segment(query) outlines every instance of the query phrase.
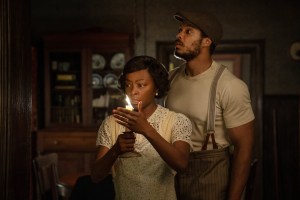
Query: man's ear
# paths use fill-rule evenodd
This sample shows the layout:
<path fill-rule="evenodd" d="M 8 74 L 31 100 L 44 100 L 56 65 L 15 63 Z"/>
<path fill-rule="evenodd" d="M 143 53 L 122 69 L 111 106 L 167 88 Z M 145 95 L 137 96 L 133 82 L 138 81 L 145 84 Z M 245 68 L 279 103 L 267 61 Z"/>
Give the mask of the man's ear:
<path fill-rule="evenodd" d="M 203 38 L 203 46 L 207 46 L 205 47 L 211 46 L 212 42 L 212 40 L 210 38 L 206 37 L 207 38 Z"/>

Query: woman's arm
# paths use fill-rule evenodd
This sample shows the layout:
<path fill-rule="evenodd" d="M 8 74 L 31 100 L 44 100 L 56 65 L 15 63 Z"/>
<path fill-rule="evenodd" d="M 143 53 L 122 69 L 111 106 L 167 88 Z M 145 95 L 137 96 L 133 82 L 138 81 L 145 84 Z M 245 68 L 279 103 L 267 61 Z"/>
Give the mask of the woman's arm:
<path fill-rule="evenodd" d="M 92 168 L 91 174 L 91 178 L 93 182 L 98 182 L 102 180 L 109 174 L 114 163 L 120 154 L 133 151 L 134 149 L 133 145 L 134 147 L 135 138 L 133 134 L 120 134 L 116 142 L 110 150 L 108 147 L 103 146 L 99 146 L 98 151 L 96 158 L 96 160 L 93 165 Z"/>
<path fill-rule="evenodd" d="M 186 142 L 182 141 L 177 141 L 172 144 L 168 142 L 152 127 L 153 130 L 146 130 L 142 133 L 148 140 L 160 155 L 165 162 L 172 168 L 176 171 L 178 172 L 183 170 L 187 167 L 188 163 L 190 149 L 190 145 Z"/>
<path fill-rule="evenodd" d="M 98 182 L 104 179 L 109 173 L 113 164 L 117 158 L 117 155 L 114 149 L 115 148 L 110 149 L 104 146 L 99 146 L 95 161 L 93 164 L 91 172 L 91 178 L 93 182 Z"/>

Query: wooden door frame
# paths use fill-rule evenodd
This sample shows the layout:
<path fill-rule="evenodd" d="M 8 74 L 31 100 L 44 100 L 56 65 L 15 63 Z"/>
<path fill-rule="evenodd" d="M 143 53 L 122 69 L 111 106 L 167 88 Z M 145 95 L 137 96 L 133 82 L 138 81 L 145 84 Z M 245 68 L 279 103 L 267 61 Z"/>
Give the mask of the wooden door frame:
<path fill-rule="evenodd" d="M 31 198 L 31 188 L 30 183 L 31 171 L 31 63 L 31 54 L 30 43 L 31 39 L 30 32 L 30 0 L 1 0 L 0 3 L 0 90 L 0 179 L 0 199 L 6 200 L 15 199 L 22 199 L 26 200 Z"/>

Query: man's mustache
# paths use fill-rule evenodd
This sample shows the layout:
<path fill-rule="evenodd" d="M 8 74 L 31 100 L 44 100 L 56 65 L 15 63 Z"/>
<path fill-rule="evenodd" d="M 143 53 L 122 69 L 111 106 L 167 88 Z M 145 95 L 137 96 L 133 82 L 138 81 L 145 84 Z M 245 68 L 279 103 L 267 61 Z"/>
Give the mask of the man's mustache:
<path fill-rule="evenodd" d="M 175 40 L 175 45 L 179 45 L 183 46 L 184 45 L 183 42 L 178 39 Z"/>

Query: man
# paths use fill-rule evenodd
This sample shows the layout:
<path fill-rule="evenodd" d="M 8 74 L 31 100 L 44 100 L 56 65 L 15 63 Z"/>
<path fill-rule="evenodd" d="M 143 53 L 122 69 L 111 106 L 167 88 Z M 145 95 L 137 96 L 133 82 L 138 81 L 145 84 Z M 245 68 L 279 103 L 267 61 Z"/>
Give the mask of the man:
<path fill-rule="evenodd" d="M 174 15 L 175 20 L 180 22 L 178 33 L 176 37 L 176 41 L 174 55 L 186 61 L 185 63 L 174 70 L 170 73 L 171 87 L 166 100 L 166 106 L 172 110 L 182 113 L 189 117 L 193 125 L 193 131 L 191 137 L 194 152 L 190 153 L 190 159 L 188 168 L 184 172 L 177 174 L 177 191 L 179 199 L 200 199 L 209 200 L 228 199 L 232 200 L 241 198 L 248 176 L 252 157 L 254 138 L 254 115 L 252 110 L 249 92 L 245 83 L 236 77 L 225 68 L 217 82 L 215 94 L 215 101 L 211 100 L 210 92 L 212 83 L 216 73 L 222 71 L 222 66 L 211 58 L 216 46 L 222 38 L 222 27 L 219 21 L 211 14 L 204 12 L 199 12 L 196 14 L 181 12 Z M 215 131 L 207 129 L 208 110 L 211 116 L 215 113 L 215 119 L 211 120 Z M 216 111 L 214 112 L 207 108 L 211 104 Z M 229 146 L 234 146 L 233 152 L 229 153 Z"/>

